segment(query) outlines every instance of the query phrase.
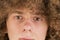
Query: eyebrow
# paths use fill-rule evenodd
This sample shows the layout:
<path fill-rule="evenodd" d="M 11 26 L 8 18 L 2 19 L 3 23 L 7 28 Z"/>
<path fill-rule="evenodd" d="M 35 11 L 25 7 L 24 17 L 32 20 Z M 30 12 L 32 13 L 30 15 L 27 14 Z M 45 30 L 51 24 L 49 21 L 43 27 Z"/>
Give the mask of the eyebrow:
<path fill-rule="evenodd" d="M 23 14 L 23 12 L 19 11 L 13 11 L 12 14 L 14 13 L 17 14 Z"/>
<path fill-rule="evenodd" d="M 42 13 L 41 12 L 37 12 L 33 13 L 35 12 L 30 12 L 31 15 L 42 15 Z M 20 11 L 13 11 L 12 14 L 14 13 L 17 14 L 26 14 Z"/>
<path fill-rule="evenodd" d="M 41 13 L 36 13 L 38 12 L 34 13 L 30 13 L 33 15 L 41 15 Z"/>
<path fill-rule="evenodd" d="M 34 13 L 33 12 L 30 14 L 35 15 L 44 15 L 44 12 L 38 11 Z"/>

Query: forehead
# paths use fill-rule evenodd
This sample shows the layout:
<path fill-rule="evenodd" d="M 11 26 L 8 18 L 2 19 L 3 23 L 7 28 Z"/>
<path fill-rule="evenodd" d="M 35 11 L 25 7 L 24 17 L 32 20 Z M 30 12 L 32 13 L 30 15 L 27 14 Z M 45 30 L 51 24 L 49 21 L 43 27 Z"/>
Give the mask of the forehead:
<path fill-rule="evenodd" d="M 43 11 L 42 11 L 34 9 L 31 10 L 27 8 L 22 8 L 20 9 L 15 9 L 11 11 L 10 10 L 10 14 L 29 14 L 27 13 L 34 15 L 41 15 L 45 12 Z"/>

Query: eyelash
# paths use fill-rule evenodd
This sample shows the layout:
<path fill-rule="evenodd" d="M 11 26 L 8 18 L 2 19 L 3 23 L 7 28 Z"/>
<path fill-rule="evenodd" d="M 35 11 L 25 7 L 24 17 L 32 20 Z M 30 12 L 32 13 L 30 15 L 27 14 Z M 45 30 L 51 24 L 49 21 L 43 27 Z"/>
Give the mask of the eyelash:
<path fill-rule="evenodd" d="M 38 22 L 42 19 L 39 17 L 34 17 L 33 20 L 34 22 Z"/>
<path fill-rule="evenodd" d="M 31 19 L 35 22 L 38 22 L 42 19 L 39 17 L 34 17 Z M 20 21 L 23 21 L 24 17 L 20 16 L 16 16 L 15 18 Z"/>
<path fill-rule="evenodd" d="M 16 19 L 21 20 L 24 18 L 21 16 L 16 16 Z"/>

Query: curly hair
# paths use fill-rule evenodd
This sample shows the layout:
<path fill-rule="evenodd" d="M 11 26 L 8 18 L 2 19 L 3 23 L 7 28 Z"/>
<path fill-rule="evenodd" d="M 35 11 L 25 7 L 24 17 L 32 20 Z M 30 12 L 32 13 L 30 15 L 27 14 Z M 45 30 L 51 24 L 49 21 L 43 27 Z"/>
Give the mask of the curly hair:
<path fill-rule="evenodd" d="M 47 35 L 45 40 L 60 40 L 60 7 L 59 3 L 60 5 L 60 0 L 0 0 L 0 40 L 10 40 L 8 38 L 8 34 L 4 31 L 6 31 L 6 21 L 8 17 L 9 12 L 13 11 L 13 9 L 17 9 L 21 7 L 22 8 L 29 8 L 31 11 L 33 9 L 39 12 L 41 12 L 42 15 L 46 16 L 48 23 L 49 28 L 48 26 L 48 28 Z"/>

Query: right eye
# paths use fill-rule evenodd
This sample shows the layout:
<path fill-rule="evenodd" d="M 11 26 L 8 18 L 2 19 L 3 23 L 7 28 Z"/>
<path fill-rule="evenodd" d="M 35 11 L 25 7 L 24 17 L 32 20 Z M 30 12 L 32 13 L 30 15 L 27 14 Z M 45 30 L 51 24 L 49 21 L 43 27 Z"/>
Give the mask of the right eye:
<path fill-rule="evenodd" d="M 23 20 L 23 17 L 21 16 L 16 16 L 14 17 L 18 20 Z"/>

